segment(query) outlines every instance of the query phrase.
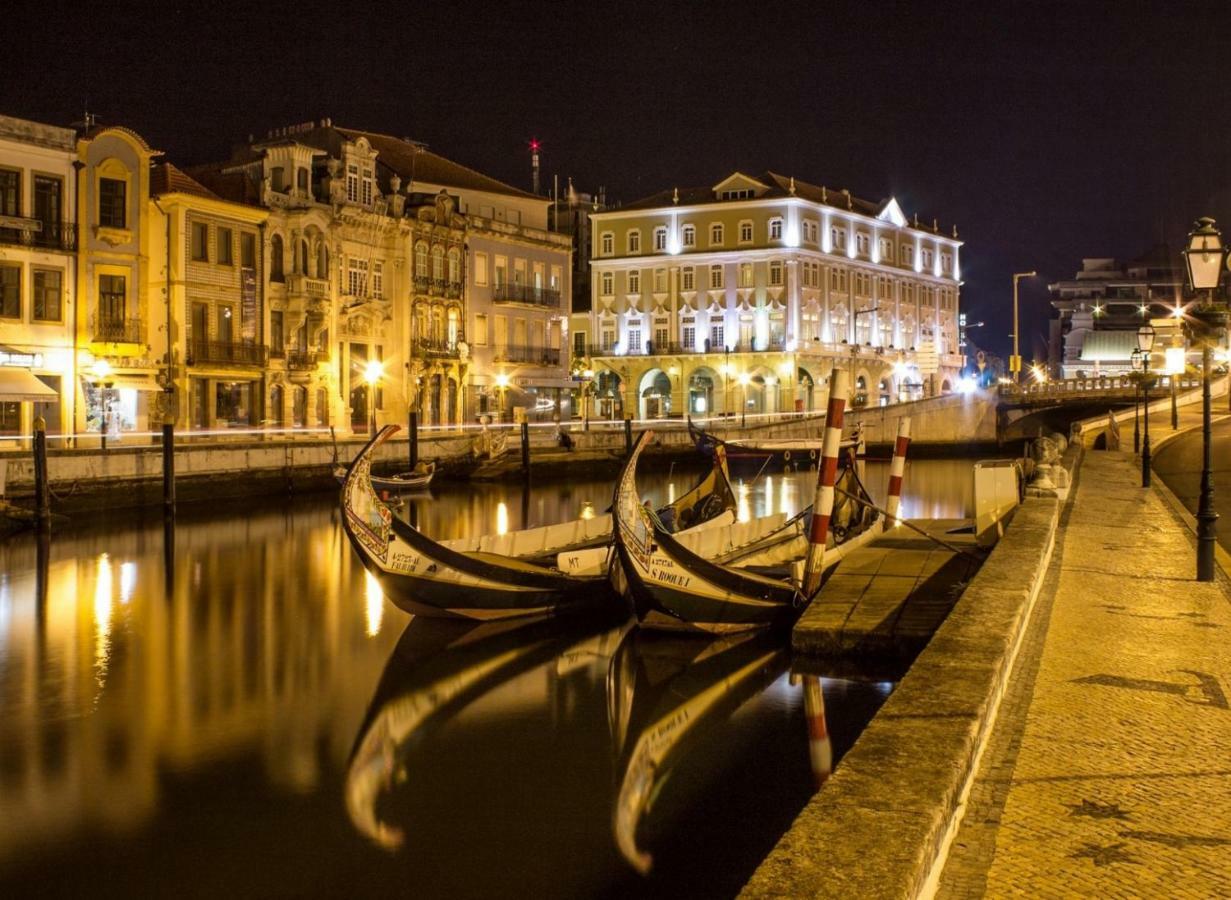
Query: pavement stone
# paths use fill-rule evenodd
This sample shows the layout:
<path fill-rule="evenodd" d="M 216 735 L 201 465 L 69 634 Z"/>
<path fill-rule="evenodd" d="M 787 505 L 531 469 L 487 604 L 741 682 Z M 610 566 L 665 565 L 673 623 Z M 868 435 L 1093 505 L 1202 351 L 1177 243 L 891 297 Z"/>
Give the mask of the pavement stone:
<path fill-rule="evenodd" d="M 940 898 L 1007 897 L 1231 897 L 1231 603 L 1231 587 L 1224 578 L 1208 585 L 1194 582 L 1195 552 L 1191 537 L 1157 491 L 1140 489 L 1138 462 L 1128 453 L 1094 452 L 1086 454 L 1073 502 L 1062 519 L 1055 556 L 991 734 L 939 884 Z"/>

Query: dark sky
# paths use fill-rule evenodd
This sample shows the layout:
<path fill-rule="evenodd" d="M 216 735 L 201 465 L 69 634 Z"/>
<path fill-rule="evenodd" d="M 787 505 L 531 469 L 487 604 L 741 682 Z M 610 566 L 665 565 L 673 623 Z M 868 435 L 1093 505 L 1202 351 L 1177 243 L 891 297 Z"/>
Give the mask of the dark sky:
<path fill-rule="evenodd" d="M 1046 334 L 1046 281 L 1073 275 L 1082 256 L 1135 256 L 1160 240 L 1179 246 L 1192 219 L 1204 213 L 1231 222 L 1231 3 L 1195 3 L 810 3 L 447 3 L 419 1 L 365 6 L 359 3 L 160 4 L 103 19 L 87 15 L 96 4 L 19 3 L 5 14 L 6 39 L 0 61 L 0 113 L 67 124 L 87 105 L 102 121 L 129 125 L 181 164 L 220 158 L 236 138 L 313 118 L 425 140 L 435 151 L 528 188 L 527 139 L 541 139 L 545 174 L 572 175 L 580 190 L 606 185 L 609 197 L 628 200 L 674 185 L 711 184 L 734 168 L 777 171 L 874 199 L 894 194 L 908 214 L 958 227 L 964 241 L 962 307 L 988 325 L 970 336 L 1006 353 L 1011 319 L 1010 273 L 1037 268 L 1042 277 L 1023 288 L 1023 355 Z"/>

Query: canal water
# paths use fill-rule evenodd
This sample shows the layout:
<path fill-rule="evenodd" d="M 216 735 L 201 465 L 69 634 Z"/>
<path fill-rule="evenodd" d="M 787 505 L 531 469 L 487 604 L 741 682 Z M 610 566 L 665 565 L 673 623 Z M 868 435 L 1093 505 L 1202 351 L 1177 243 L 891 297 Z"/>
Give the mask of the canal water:
<path fill-rule="evenodd" d="M 717 640 L 653 636 L 621 622 L 466 624 L 411 619 L 389 603 L 359 565 L 343 535 L 333 494 L 220 510 L 183 509 L 174 530 L 130 516 L 72 526 L 41 547 L 30 535 L 0 543 L 0 896 L 414 896 L 418 897 L 733 896 L 893 689 L 887 682 L 792 677 L 783 641 L 758 637 Z M 609 506 L 611 482 L 577 480 L 531 487 L 443 483 L 412 504 L 423 530 L 442 539 L 560 521 Z M 922 461 L 909 464 L 904 511 L 910 517 L 959 517 L 970 505 L 970 461 Z M 742 516 L 794 511 L 809 501 L 814 475 L 763 475 L 738 485 Z M 641 481 L 656 500 L 684 492 L 697 475 L 663 464 Z M 869 462 L 866 482 L 883 500 L 886 466 Z"/>

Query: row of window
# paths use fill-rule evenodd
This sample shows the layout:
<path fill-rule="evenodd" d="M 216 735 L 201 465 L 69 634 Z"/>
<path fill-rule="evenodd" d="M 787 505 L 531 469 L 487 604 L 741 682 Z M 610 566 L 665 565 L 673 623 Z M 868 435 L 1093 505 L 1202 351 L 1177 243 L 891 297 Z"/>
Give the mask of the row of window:
<path fill-rule="evenodd" d="M 715 264 L 707 267 L 680 267 L 680 291 L 696 291 L 698 268 L 710 290 L 724 289 L 726 265 Z M 848 277 L 854 284 L 854 292 L 860 296 L 871 296 L 872 274 L 858 270 L 851 272 L 842 268 L 830 268 L 830 286 L 833 291 L 846 293 L 848 289 Z M 801 264 L 801 279 L 804 287 L 820 287 L 822 283 L 821 264 L 806 261 Z M 742 289 L 755 287 L 753 263 L 740 263 L 737 269 L 737 286 Z M 784 285 L 784 268 L 781 260 L 771 260 L 768 265 L 768 287 L 778 287 Z M 627 288 L 626 293 L 638 295 L 642 292 L 642 274 L 640 270 L 632 269 L 625 272 Z M 599 279 L 600 296 L 610 297 L 615 295 L 615 272 L 603 271 Z M 664 293 L 669 291 L 666 268 L 652 269 L 654 293 Z M 887 276 L 875 276 L 879 289 L 877 296 L 886 297 L 891 293 L 892 280 Z M 903 284 L 908 290 L 914 286 Z M 950 291 L 943 291 L 944 295 L 951 295 Z"/>
<path fill-rule="evenodd" d="M 190 222 L 190 252 L 192 261 L 229 266 L 234 265 L 234 255 L 235 233 L 231 227 L 218 226 L 212 229 L 207 222 Z M 256 234 L 244 231 L 239 233 L 240 263 L 242 267 L 255 268 L 256 262 Z M 211 254 L 211 229 L 215 237 Z M 276 248 L 281 249 L 280 237 Z"/>
<path fill-rule="evenodd" d="M 30 320 L 36 322 L 63 322 L 64 276 L 63 270 L 31 266 L 28 277 L 31 285 Z M 0 263 L 0 318 L 25 320 L 23 304 L 23 266 L 18 263 Z"/>
<path fill-rule="evenodd" d="M 485 252 L 474 252 L 474 276 L 476 286 L 486 286 L 490 283 L 497 287 L 512 283 L 514 285 L 530 285 L 537 289 L 547 288 L 556 291 L 561 290 L 562 266 L 552 265 L 549 271 L 542 262 L 527 263 L 526 259 L 514 258 L 510 272 L 508 256 L 496 255 L 490 260 L 493 264 L 489 273 L 489 254 Z M 545 275 L 548 280 L 544 285 Z"/>
<path fill-rule="evenodd" d="M 557 327 L 549 327 L 546 320 L 529 320 L 522 318 L 515 318 L 512 323 L 513 330 L 511 336 L 509 330 L 509 317 L 502 315 L 489 316 L 485 314 L 477 314 L 474 318 L 474 326 L 471 337 L 471 344 L 478 346 L 490 345 L 501 348 L 510 346 L 559 349 L 560 333 Z"/>
<path fill-rule="evenodd" d="M 846 252 L 848 248 L 847 228 L 833 226 L 830 232 L 829 246 L 822 248 L 828 252 Z M 891 238 L 883 237 L 879 239 L 874 262 L 894 262 L 895 243 Z M 871 257 L 871 235 L 857 231 L 851 256 Z M 688 250 L 697 247 L 697 232 L 695 224 L 684 224 L 680 230 L 681 249 Z M 641 253 L 641 229 L 627 230 L 625 244 L 625 255 L 637 255 Z M 724 247 L 726 230 L 724 223 L 712 223 L 709 227 L 709 248 Z M 653 252 L 668 252 L 668 227 L 658 225 L 653 231 Z M 752 220 L 744 220 L 738 223 L 738 245 L 751 245 L 754 240 L 754 224 Z M 767 222 L 767 237 L 769 241 L 782 241 L 784 236 L 784 219 L 775 216 Z M 803 223 L 803 243 L 819 245 L 819 223 L 806 219 Z M 615 256 L 615 233 L 608 231 L 600 234 L 600 256 Z M 902 264 L 908 266 L 914 261 L 914 246 L 910 243 L 901 243 L 900 248 Z M 934 266 L 934 249 L 922 248 L 920 264 L 924 270 Z M 945 251 L 940 255 L 941 269 L 946 275 L 952 271 L 952 253 Z"/>
<path fill-rule="evenodd" d="M 63 190 L 63 178 L 35 173 L 32 177 L 33 205 L 31 217 L 47 225 L 58 226 L 62 220 Z M 22 171 L 18 170 L 0 168 L 0 216 L 23 217 Z"/>
<path fill-rule="evenodd" d="M 372 261 L 370 268 L 368 260 L 352 256 L 347 258 L 346 282 L 347 294 L 358 297 L 371 297 L 379 299 L 384 297 L 383 288 L 383 262 L 379 260 Z"/>
<path fill-rule="evenodd" d="M 417 279 L 431 279 L 437 282 L 445 280 L 447 267 L 447 279 L 450 284 L 459 284 L 461 279 L 460 250 L 455 247 L 448 249 L 447 258 L 444 248 L 439 244 L 431 246 L 430 251 L 426 242 L 419 242 L 415 248 L 415 263 L 414 272 Z"/>

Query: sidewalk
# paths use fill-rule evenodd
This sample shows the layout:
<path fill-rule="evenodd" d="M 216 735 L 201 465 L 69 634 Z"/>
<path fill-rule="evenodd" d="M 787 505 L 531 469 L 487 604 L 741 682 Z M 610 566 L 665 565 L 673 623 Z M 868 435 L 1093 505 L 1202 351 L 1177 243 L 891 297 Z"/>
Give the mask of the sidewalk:
<path fill-rule="evenodd" d="M 1125 453 L 1087 451 L 1073 501 L 1062 521 L 1056 551 L 941 878 L 938 895 L 943 898 L 1019 896 L 1231 897 L 1231 594 L 1225 579 L 1207 585 L 1194 582 L 1195 550 L 1190 535 L 1158 492 L 1140 489 L 1139 464 L 1131 454 L 1131 429 Z M 1152 440 L 1170 432 L 1169 422 L 1151 420 Z"/>

